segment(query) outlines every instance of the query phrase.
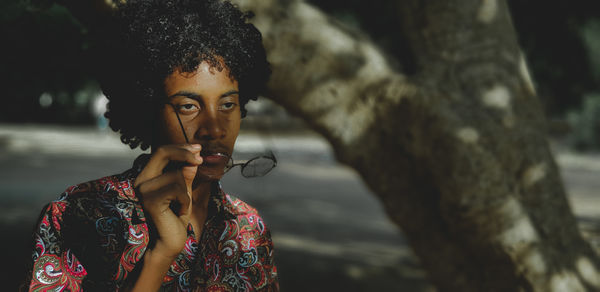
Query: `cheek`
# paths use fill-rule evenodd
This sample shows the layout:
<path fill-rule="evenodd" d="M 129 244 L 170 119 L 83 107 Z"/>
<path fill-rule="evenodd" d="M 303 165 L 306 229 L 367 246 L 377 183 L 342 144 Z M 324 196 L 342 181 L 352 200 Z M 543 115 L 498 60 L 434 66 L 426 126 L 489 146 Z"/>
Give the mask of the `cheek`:
<path fill-rule="evenodd" d="M 176 143 L 185 143 L 178 140 L 185 139 L 182 138 L 181 129 L 176 119 L 169 118 L 164 111 L 159 114 L 157 119 L 159 139 L 161 145 L 171 144 Z"/>
<path fill-rule="evenodd" d="M 237 116 L 232 117 L 227 121 L 228 125 L 228 138 L 232 141 L 232 145 L 236 140 L 240 130 L 241 122 L 241 114 Z"/>
<path fill-rule="evenodd" d="M 241 116 L 237 116 L 234 118 L 232 118 L 231 124 L 232 122 L 232 127 L 235 129 L 236 133 L 239 132 L 240 127 L 241 123 Z"/>
<path fill-rule="evenodd" d="M 241 113 L 237 113 L 239 114 L 237 115 L 233 118 L 232 119 L 233 128 L 235 129 L 235 136 L 237 136 L 239 132 L 241 124 Z"/>

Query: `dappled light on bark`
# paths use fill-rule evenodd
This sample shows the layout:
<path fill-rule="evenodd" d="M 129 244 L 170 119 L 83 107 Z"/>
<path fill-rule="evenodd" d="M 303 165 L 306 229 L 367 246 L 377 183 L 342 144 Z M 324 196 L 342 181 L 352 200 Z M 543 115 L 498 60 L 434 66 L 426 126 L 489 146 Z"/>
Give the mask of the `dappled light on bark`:
<path fill-rule="evenodd" d="M 386 60 L 383 54 L 375 58 L 359 48 L 373 46 L 366 37 L 342 28 L 313 9 L 301 8 L 307 4 L 300 1 L 292 1 L 274 6 L 279 17 L 257 14 L 274 69 L 274 78 L 269 88 L 269 96 L 300 116 L 330 140 L 340 161 L 355 167 L 383 202 L 390 217 L 401 226 L 427 269 L 432 280 L 442 291 L 506 291 L 524 289 L 548 291 L 554 272 L 562 267 L 572 267 L 575 255 L 582 252 L 592 258 L 596 257 L 578 233 L 544 135 L 545 123 L 523 56 L 517 44 L 504 1 L 471 1 L 459 4 L 452 1 L 433 1 L 426 4 L 408 1 L 398 5 L 399 16 L 404 17 L 406 25 L 401 32 L 409 42 L 417 61 L 417 73 L 409 76 L 384 66 L 375 66 L 367 60 Z M 340 54 L 335 42 L 339 37 L 349 49 Z M 328 41 L 323 33 L 329 34 L 333 41 Z M 570 247 L 568 253 L 562 250 L 565 245 Z"/>
<path fill-rule="evenodd" d="M 497 0 L 483 0 L 479 9 L 477 16 L 478 20 L 484 23 L 485 24 L 487 24 L 493 21 L 496 16 L 498 12 L 498 5 Z"/>

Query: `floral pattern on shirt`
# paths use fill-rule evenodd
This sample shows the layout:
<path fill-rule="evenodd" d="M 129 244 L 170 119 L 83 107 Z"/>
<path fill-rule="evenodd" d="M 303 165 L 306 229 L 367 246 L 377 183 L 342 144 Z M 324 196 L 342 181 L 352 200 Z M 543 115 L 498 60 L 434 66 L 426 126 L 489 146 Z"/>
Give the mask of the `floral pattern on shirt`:
<path fill-rule="evenodd" d="M 35 246 L 33 254 L 33 262 L 29 291 L 117 291 L 134 283 L 143 263 L 143 256 L 147 248 L 152 245 L 153 233 L 150 222 L 146 222 L 143 210 L 133 188 L 133 183 L 149 159 L 149 155 L 143 153 L 134 163 L 134 167 L 121 174 L 106 177 L 70 187 L 56 200 L 47 205 L 41 214 L 35 234 Z M 269 231 L 255 209 L 242 201 L 223 192 L 218 183 L 213 186 L 209 203 L 208 216 L 198 242 L 192 227 L 188 225 L 188 237 L 184 249 L 173 262 L 163 280 L 162 291 L 278 291 L 277 271 L 273 261 L 273 246 Z"/>

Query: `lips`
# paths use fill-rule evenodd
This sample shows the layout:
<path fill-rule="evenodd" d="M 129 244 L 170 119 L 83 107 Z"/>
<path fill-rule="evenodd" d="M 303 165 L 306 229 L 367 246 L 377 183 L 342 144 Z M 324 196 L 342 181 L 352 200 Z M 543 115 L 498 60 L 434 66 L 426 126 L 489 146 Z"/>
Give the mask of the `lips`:
<path fill-rule="evenodd" d="M 218 164 L 222 164 L 222 165 L 226 164 L 229 158 L 226 154 L 222 153 L 209 153 L 211 154 L 204 155 L 202 156 L 205 164 L 213 165 Z"/>
<path fill-rule="evenodd" d="M 215 154 L 219 154 L 227 156 L 229 156 L 229 149 L 223 145 L 219 143 L 215 144 L 202 144 L 201 156 L 203 157 L 208 156 Z"/>
<path fill-rule="evenodd" d="M 223 145 L 213 142 L 213 143 L 202 144 L 202 149 L 200 153 L 203 159 L 203 163 L 198 167 L 197 176 L 204 180 L 216 180 L 220 179 L 223 175 L 226 167 L 230 160 L 229 149 Z"/>
<path fill-rule="evenodd" d="M 203 159 L 203 166 L 223 166 L 228 163 L 229 157 L 229 152 L 227 148 L 217 143 L 215 144 L 208 144 L 202 145 L 202 150 L 200 154 Z"/>

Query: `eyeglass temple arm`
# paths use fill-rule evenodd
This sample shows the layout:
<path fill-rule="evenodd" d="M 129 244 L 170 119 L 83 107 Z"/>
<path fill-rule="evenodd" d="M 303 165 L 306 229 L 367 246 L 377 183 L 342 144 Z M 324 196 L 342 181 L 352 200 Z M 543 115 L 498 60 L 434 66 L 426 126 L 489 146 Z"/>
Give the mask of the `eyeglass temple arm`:
<path fill-rule="evenodd" d="M 175 113 L 179 123 L 185 139 L 188 144 L 190 143 L 184 128 L 181 120 L 178 113 L 176 108 L 174 104 L 169 103 L 167 103 L 173 107 Z"/>
<path fill-rule="evenodd" d="M 272 150 L 270 152 L 270 157 L 266 157 L 268 158 L 271 158 L 274 162 L 274 166 L 278 165 L 277 164 L 277 160 Z"/>

